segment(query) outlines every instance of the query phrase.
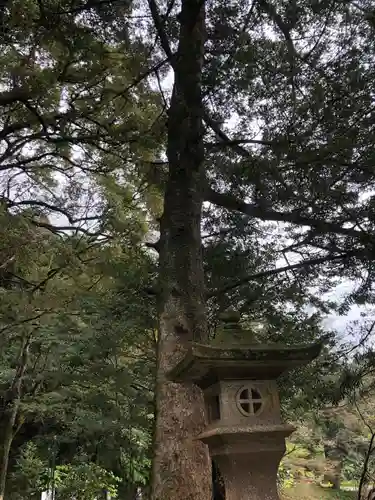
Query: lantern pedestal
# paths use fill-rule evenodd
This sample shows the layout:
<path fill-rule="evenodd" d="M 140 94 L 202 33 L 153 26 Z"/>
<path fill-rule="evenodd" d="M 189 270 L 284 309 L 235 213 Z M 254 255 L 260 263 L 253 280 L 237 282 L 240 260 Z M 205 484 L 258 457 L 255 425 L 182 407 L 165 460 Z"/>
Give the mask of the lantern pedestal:
<path fill-rule="evenodd" d="M 277 474 L 279 463 L 282 457 L 283 453 L 271 453 L 260 452 L 258 453 L 249 453 L 238 455 L 225 455 L 214 457 L 224 480 L 226 500 L 279 500 L 277 485 Z"/>
<path fill-rule="evenodd" d="M 228 428 L 212 429 L 202 433 L 197 437 L 209 446 L 210 455 L 218 466 L 225 484 L 226 500 L 279 500 L 277 485 L 277 473 L 280 461 L 285 451 L 285 438 L 294 431 L 294 427 L 287 425 L 272 425 L 267 428 L 266 426 L 256 429 L 252 428 Z"/>

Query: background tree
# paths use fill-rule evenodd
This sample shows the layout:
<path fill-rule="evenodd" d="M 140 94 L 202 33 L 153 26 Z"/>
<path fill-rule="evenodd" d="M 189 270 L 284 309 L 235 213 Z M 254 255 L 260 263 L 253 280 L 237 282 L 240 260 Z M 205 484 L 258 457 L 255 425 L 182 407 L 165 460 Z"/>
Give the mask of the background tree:
<path fill-rule="evenodd" d="M 153 410 L 152 381 L 155 349 L 153 308 L 143 291 L 154 265 L 144 252 L 130 249 L 126 238 L 112 239 L 110 243 L 85 237 L 59 237 L 32 224 L 27 214 L 11 215 L 4 210 L 1 220 L 2 244 L 1 258 L 4 263 L 1 287 L 1 361 L 2 495 L 4 495 L 9 459 L 12 466 L 19 453 L 19 447 L 31 439 L 38 444 L 42 459 L 46 460 L 47 447 L 54 435 L 59 435 L 60 459 L 63 463 L 83 454 L 95 463 L 111 471 L 116 471 L 124 481 L 123 489 L 146 479 L 150 428 Z"/>

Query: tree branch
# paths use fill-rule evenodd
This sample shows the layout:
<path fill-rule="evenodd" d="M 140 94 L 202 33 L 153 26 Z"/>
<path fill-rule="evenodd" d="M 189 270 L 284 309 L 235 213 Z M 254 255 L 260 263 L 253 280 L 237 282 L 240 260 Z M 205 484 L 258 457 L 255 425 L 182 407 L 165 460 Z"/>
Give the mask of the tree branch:
<path fill-rule="evenodd" d="M 31 98 L 32 96 L 31 92 L 29 90 L 20 88 L 17 88 L 10 91 L 5 91 L 0 93 L 0 106 L 5 106 L 11 104 L 15 102 L 23 102 L 23 104 L 26 100 Z"/>
<path fill-rule="evenodd" d="M 267 221 L 275 221 L 304 226 L 309 226 L 315 228 L 320 234 L 329 233 L 334 233 L 349 236 L 358 239 L 363 239 L 361 232 L 351 228 L 346 228 L 338 223 L 325 221 L 304 216 L 297 212 L 279 212 L 266 209 L 254 204 L 250 204 L 243 201 L 228 193 L 219 193 L 210 188 L 206 188 L 205 201 L 207 201 L 231 211 L 237 211 L 252 217 Z"/>
<path fill-rule="evenodd" d="M 209 292 L 207 296 L 208 298 L 222 294 L 232 290 L 251 281 L 256 280 L 285 272 L 291 270 L 303 268 L 306 268 L 324 263 L 331 262 L 337 260 L 344 260 L 359 254 L 353 251 L 337 255 L 329 255 L 322 257 L 307 260 L 294 264 L 260 272 L 246 276 L 243 278 L 233 283 L 227 285 L 219 289 Z"/>
<path fill-rule="evenodd" d="M 41 207 L 46 209 L 50 212 L 56 212 L 61 214 L 65 216 L 71 225 L 81 222 L 95 221 L 99 219 L 99 216 L 90 216 L 78 218 L 73 218 L 71 214 L 63 208 L 48 203 L 41 200 L 24 200 L 17 202 L 7 199 L 6 202 L 8 207 L 27 206 L 36 207 Z M 82 228 L 78 228 L 74 227 L 76 228 L 71 228 L 79 231 Z M 61 230 L 63 228 L 56 227 L 57 230 Z M 0 197 L 0 202 L 5 199 Z"/>
<path fill-rule="evenodd" d="M 276 143 L 269 141 L 250 139 L 244 139 L 246 138 L 240 139 L 229 139 L 228 137 L 228 140 L 223 140 L 219 142 L 211 143 L 206 143 L 206 147 L 213 148 L 223 148 L 228 147 L 239 146 L 243 144 L 251 144 L 262 145 L 272 147 L 279 145 Z"/>
<path fill-rule="evenodd" d="M 288 48 L 289 56 L 290 61 L 289 61 L 291 73 L 290 76 L 290 80 L 292 92 L 293 104 L 295 108 L 296 102 L 296 93 L 294 77 L 295 77 L 295 59 L 297 55 L 297 52 L 290 34 L 290 30 L 293 29 L 296 21 L 296 19 L 292 19 L 292 23 L 285 23 L 282 18 L 278 13 L 274 5 L 270 4 L 265 0 L 258 0 L 258 4 L 263 11 L 270 16 L 270 17 L 282 33 L 285 39 Z"/>
<path fill-rule="evenodd" d="M 95 238 L 100 236 L 104 236 L 107 238 L 111 238 L 111 236 L 101 231 L 92 232 L 89 230 L 79 226 L 57 226 L 47 223 L 33 219 L 30 219 L 31 223 L 36 226 L 47 229 L 53 233 L 59 235 L 62 233 L 64 234 L 71 231 L 75 233 L 82 233 L 87 236 Z"/>
<path fill-rule="evenodd" d="M 54 113 L 45 115 L 41 117 L 40 115 L 36 116 L 34 110 L 32 110 L 34 120 L 30 116 L 30 119 L 23 122 L 17 122 L 6 125 L 3 129 L 0 130 L 0 139 L 6 138 L 6 136 L 24 129 L 29 128 L 38 123 L 41 123 L 41 119 L 44 126 L 55 126 L 59 120 L 73 120 L 78 116 L 76 111 L 69 110 L 69 111 L 62 113 Z M 0 96 L 0 105 L 1 103 L 1 94 Z"/>
<path fill-rule="evenodd" d="M 365 334 L 356 345 L 353 346 L 349 349 L 341 354 L 339 357 L 347 356 L 355 350 L 364 345 L 373 332 L 375 327 L 375 321 L 373 321 Z"/>
<path fill-rule="evenodd" d="M 46 314 L 50 314 L 52 310 L 45 310 L 33 316 L 20 321 L 11 323 L 6 325 L 0 329 L 0 334 L 4 333 L 7 330 L 16 326 L 18 326 L 31 322 L 40 318 Z"/>
<path fill-rule="evenodd" d="M 222 130 L 220 125 L 217 121 L 212 118 L 207 110 L 204 110 L 204 120 L 207 125 L 212 129 L 220 140 L 226 145 L 230 147 L 239 155 L 248 159 L 253 160 L 253 156 L 252 152 L 243 147 L 239 142 L 235 140 L 231 140 L 226 133 Z M 272 172 L 279 181 L 285 185 L 278 168 L 270 164 Z M 254 178 L 253 183 L 260 188 L 261 182 L 261 176 L 259 172 L 254 171 Z M 281 143 L 266 141 L 256 141 L 256 143 L 262 144 L 268 146 L 273 146 L 274 148 Z M 255 143 L 255 139 L 253 142 Z"/>
<path fill-rule="evenodd" d="M 230 145 L 233 149 L 235 151 L 242 156 L 249 157 L 251 156 L 251 153 L 244 148 L 239 144 L 231 140 L 228 136 L 221 128 L 218 122 L 212 118 L 206 109 L 204 112 L 204 120 L 208 126 L 212 129 L 220 140 L 227 145 Z"/>
<path fill-rule="evenodd" d="M 173 65 L 173 55 L 168 38 L 166 32 L 164 28 L 164 24 L 160 15 L 158 7 L 156 0 L 148 0 L 149 7 L 157 33 L 161 43 L 161 45 L 165 53 L 172 65 Z"/>

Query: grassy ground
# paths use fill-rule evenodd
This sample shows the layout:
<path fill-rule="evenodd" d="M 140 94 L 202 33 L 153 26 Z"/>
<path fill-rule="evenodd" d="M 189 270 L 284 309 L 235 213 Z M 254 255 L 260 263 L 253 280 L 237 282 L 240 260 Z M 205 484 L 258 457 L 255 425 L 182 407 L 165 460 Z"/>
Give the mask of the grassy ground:
<path fill-rule="evenodd" d="M 356 492 L 348 492 L 346 491 L 336 492 L 333 490 L 322 488 L 316 485 L 312 484 L 297 484 L 295 487 L 285 490 L 281 496 L 282 500 L 354 500 L 358 497 Z"/>

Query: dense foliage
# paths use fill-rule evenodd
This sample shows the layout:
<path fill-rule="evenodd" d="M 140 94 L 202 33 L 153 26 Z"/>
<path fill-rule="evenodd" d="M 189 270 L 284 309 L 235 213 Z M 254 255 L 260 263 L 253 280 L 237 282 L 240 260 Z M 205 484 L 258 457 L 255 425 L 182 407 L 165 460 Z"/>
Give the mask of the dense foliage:
<path fill-rule="evenodd" d="M 76 236 L 59 236 L 31 224 L 25 216 L 4 214 L 2 223 L 3 261 L 10 264 L 3 267 L 1 287 L 1 385 L 3 468 L 9 457 L 11 474 L 8 490 L 28 498 L 31 490 L 39 493 L 44 483 L 33 464 L 34 456 L 39 462 L 40 474 L 45 477 L 53 459 L 62 475 L 60 490 L 71 488 L 75 477 L 77 491 L 83 490 L 77 478 L 84 480 L 84 467 L 91 467 L 91 474 L 99 480 L 98 471 L 102 470 L 102 480 L 108 479 L 108 489 L 117 484 L 109 473 L 119 478 L 119 491 L 131 490 L 147 481 L 149 466 L 148 460 L 153 411 L 153 380 L 155 345 L 155 320 L 153 307 L 143 290 L 155 265 L 146 254 L 131 248 L 125 238 L 105 242 Z M 34 469 L 34 482 L 27 472 Z M 5 252 L 11 252 L 10 258 L 6 259 Z M 20 487 L 25 482 L 25 491 Z"/>

